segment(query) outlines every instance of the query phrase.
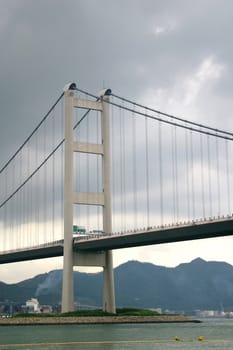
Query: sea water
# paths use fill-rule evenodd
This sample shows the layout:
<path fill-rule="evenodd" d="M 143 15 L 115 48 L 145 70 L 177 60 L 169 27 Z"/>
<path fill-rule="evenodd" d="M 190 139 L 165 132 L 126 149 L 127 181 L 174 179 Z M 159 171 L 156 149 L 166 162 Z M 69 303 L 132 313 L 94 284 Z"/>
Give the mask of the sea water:
<path fill-rule="evenodd" d="M 45 349 L 52 350 L 56 349 L 61 350 L 121 350 L 131 350 L 182 349 L 233 349 L 233 319 L 222 319 L 218 320 L 204 320 L 200 323 L 144 324 L 80 325 L 26 326 L 0 326 L 0 349 L 35 350 Z"/>

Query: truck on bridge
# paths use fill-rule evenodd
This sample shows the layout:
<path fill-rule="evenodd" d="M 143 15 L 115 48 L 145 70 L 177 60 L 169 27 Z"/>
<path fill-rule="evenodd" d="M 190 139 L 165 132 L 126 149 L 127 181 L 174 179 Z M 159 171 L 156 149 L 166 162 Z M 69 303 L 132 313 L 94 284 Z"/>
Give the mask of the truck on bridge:
<path fill-rule="evenodd" d="M 79 234 L 85 234 L 87 233 L 85 227 L 81 226 L 73 225 L 73 233 L 74 235 Z"/>

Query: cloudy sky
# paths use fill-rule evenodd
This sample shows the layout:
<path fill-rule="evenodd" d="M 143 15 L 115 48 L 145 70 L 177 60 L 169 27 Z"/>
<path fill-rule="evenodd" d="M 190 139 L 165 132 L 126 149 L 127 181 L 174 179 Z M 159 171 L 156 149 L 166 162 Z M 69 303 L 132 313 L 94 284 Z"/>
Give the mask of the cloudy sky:
<path fill-rule="evenodd" d="M 136 100 L 166 112 L 207 124 L 232 131 L 233 50 L 232 46 L 233 18 L 233 2 L 229 0 L 143 0 L 107 0 L 39 0 L 0 0 L 0 45 L 1 49 L 0 66 L 0 166 L 4 164 L 40 120 L 60 94 L 65 84 L 72 80 L 80 87 L 96 94 L 103 86 L 111 88 L 114 93 Z M 207 260 L 225 260 L 233 265 L 232 238 L 216 239 L 118 251 L 113 254 L 115 267 L 125 261 L 133 259 L 169 266 L 174 266 L 182 262 L 187 262 L 199 256 Z M 0 280 L 8 282 L 17 281 L 56 268 L 62 268 L 62 259 L 50 259 L 42 261 L 4 265 L 0 266 Z"/>

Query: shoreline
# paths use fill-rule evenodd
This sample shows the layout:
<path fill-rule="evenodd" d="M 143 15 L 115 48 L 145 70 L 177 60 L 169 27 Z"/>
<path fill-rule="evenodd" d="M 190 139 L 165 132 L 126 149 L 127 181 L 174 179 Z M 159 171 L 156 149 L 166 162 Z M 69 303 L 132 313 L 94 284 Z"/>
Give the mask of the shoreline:
<path fill-rule="evenodd" d="M 77 317 L 39 317 L 5 318 L 0 318 L 0 326 L 4 326 L 39 325 L 58 325 L 75 324 L 79 325 L 98 324 L 119 324 L 154 323 L 201 323 L 201 321 L 192 318 L 187 316 L 174 316 L 163 315 L 159 316 L 113 316 Z"/>

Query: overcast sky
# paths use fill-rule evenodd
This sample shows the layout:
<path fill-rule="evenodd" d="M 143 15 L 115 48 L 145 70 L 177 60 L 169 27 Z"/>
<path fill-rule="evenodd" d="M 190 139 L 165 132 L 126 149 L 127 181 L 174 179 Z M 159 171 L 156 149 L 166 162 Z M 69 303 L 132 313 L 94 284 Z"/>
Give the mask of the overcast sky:
<path fill-rule="evenodd" d="M 160 0 L 91 0 L 0 0 L 0 124 L 0 167 L 4 164 L 37 124 L 60 94 L 65 84 L 72 80 L 80 87 L 96 94 L 103 86 L 111 88 L 114 93 L 133 99 L 166 112 L 228 130 L 233 131 L 232 121 L 233 101 L 232 97 L 233 79 L 233 50 L 232 43 L 233 21 L 233 2 L 229 0 Z M 207 260 L 225 260 L 233 265 L 232 238 L 216 239 L 131 249 L 114 252 L 114 262 L 115 266 L 128 260 L 135 259 L 173 267 L 182 262 L 187 262 L 199 256 Z M 8 282 L 17 281 L 36 274 L 62 267 L 62 259 L 50 259 L 42 261 L 4 265 L 0 266 L 0 280 Z"/>

